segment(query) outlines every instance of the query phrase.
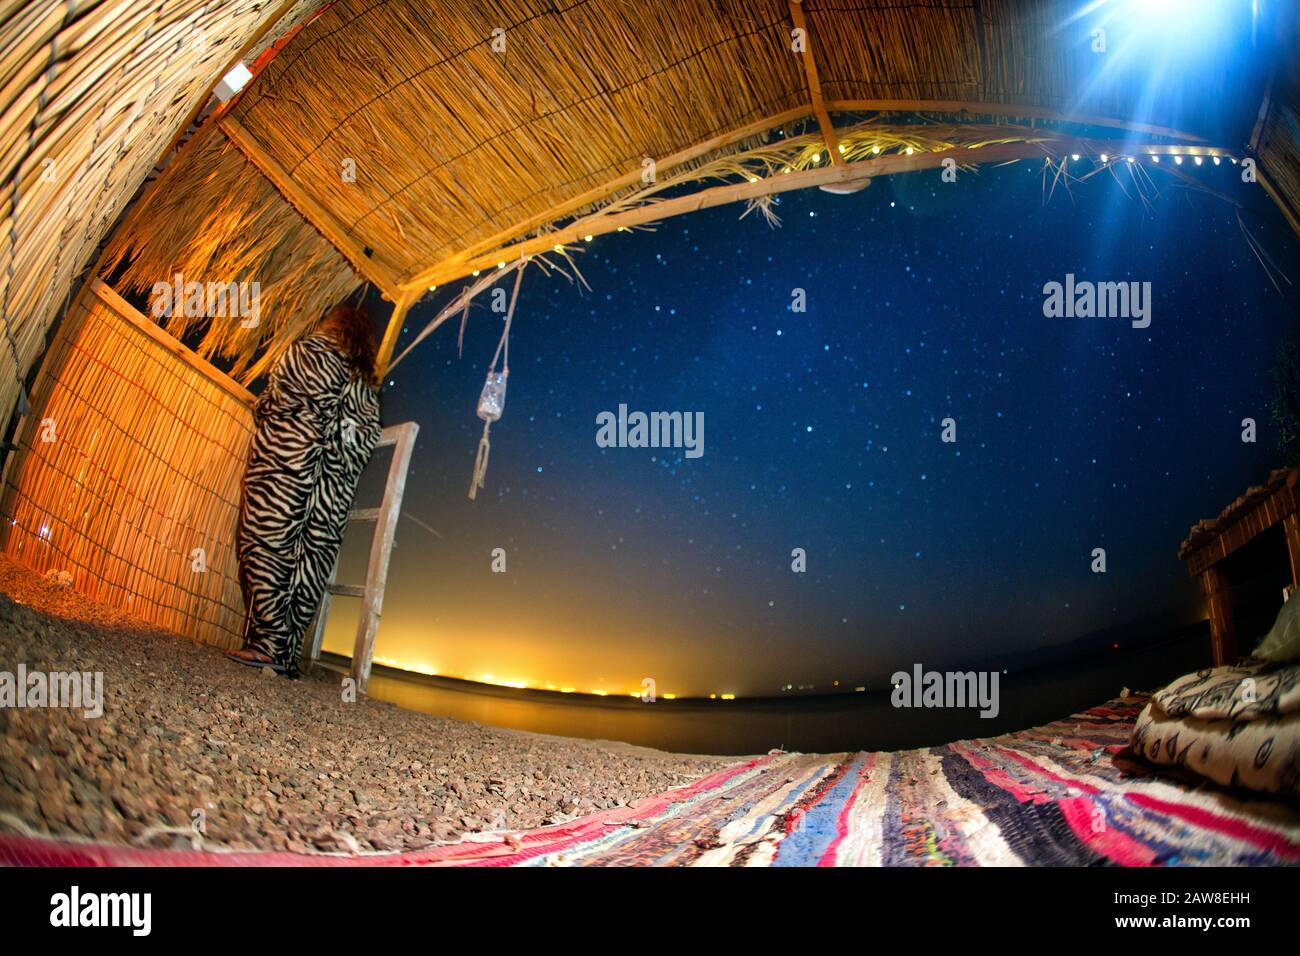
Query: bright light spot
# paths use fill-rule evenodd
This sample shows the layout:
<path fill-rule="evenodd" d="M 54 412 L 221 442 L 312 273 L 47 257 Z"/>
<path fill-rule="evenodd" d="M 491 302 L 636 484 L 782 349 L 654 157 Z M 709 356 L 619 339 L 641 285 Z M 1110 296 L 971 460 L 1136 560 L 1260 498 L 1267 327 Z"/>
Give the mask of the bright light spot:
<path fill-rule="evenodd" d="M 1202 165 L 1203 161 L 1201 156 L 1194 157 L 1194 163 L 1198 166 Z"/>
<path fill-rule="evenodd" d="M 242 90 L 252 78 L 252 74 L 243 63 L 239 61 L 231 69 L 221 80 L 213 91 L 217 99 L 223 103 L 227 102 Z"/>
<path fill-rule="evenodd" d="M 1174 160 L 1177 165 L 1181 165 L 1183 161 L 1182 155 L 1175 155 Z"/>
<path fill-rule="evenodd" d="M 1076 162 L 1080 160 L 1080 154 L 1074 153 L 1071 156 L 1071 160 Z"/>
<path fill-rule="evenodd" d="M 1107 163 L 1109 158 L 1107 153 L 1102 153 L 1099 158 L 1102 164 Z"/>
<path fill-rule="evenodd" d="M 906 147 L 905 152 L 906 155 L 913 155 L 914 151 L 913 147 L 909 145 Z"/>
<path fill-rule="evenodd" d="M 584 242 L 590 242 L 594 239 L 592 235 L 588 235 L 584 236 Z"/>
<path fill-rule="evenodd" d="M 1217 166 L 1221 164 L 1221 158 L 1217 156 L 1212 157 L 1213 164 Z"/>
<path fill-rule="evenodd" d="M 498 262 L 497 267 L 499 269 L 504 269 L 505 265 L 505 261 L 500 261 L 502 262 Z"/>

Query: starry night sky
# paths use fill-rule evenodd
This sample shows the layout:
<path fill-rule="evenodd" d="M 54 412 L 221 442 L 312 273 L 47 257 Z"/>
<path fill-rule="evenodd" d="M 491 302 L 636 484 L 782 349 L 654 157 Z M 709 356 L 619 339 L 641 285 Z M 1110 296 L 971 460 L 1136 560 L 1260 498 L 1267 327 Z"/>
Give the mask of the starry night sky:
<path fill-rule="evenodd" d="M 1273 359 L 1294 305 L 1275 290 L 1242 237 L 1232 205 L 1157 177 L 1163 192 L 1150 212 L 1102 176 L 1043 202 L 1041 165 L 1022 163 L 941 182 L 937 171 L 881 179 L 851 197 L 808 191 L 782 196 L 776 230 L 734 205 L 667 221 L 654 232 L 599 237 L 576 258 L 590 290 L 529 270 L 514 321 L 507 411 L 494 428 L 486 489 L 474 503 L 465 498 L 479 434 L 476 399 L 503 323 L 479 297 L 458 359 L 454 321 L 429 338 L 395 372 L 384 394 L 384 423 L 415 420 L 421 427 L 404 509 L 439 533 L 402 520 L 377 656 L 449 675 L 628 693 L 652 676 L 660 693 L 770 695 L 792 683 L 825 691 L 873 682 L 917 661 L 933 666 L 1063 642 L 1099 628 L 1141 620 L 1168 629 L 1200 613 L 1200 601 L 1175 552 L 1191 523 L 1214 513 L 1278 464 L 1268 410 Z M 1070 273 L 1096 281 L 1151 281 L 1152 326 L 1134 330 L 1125 319 L 1044 319 L 1042 285 Z M 597 414 L 625 403 L 633 410 L 703 411 L 706 453 L 697 460 L 667 449 L 600 449 L 595 442 Z M 1298 245 L 1259 187 L 1239 183 L 1237 167 L 1205 165 L 1192 174 L 1247 205 L 1247 221 L 1278 264 L 1294 277 Z M 410 314 L 413 335 L 455 292 L 439 289 Z M 338 614 L 326 647 L 348 648 L 352 623 Z M 1241 442 L 1242 418 L 1259 421 L 1258 443 Z M 1108 573 L 1090 572 L 1092 548 L 1106 548 Z M 956 419 L 957 443 L 940 442 L 941 419 Z M 491 573 L 491 550 L 507 550 L 507 573 Z M 807 549 L 807 573 L 790 571 L 794 547 Z M 806 289 L 807 312 L 792 312 L 792 289 Z M 343 579 L 362 551 L 349 541 Z"/>

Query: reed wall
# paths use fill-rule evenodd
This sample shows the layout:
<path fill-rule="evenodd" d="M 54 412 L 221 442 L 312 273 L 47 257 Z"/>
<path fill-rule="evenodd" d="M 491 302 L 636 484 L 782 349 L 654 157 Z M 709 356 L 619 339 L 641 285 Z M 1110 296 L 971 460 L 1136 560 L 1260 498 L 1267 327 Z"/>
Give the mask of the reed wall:
<path fill-rule="evenodd" d="M 0 494 L 0 544 L 10 556 L 39 572 L 68 571 L 74 589 L 184 636 L 225 647 L 240 646 L 244 614 L 234 547 L 241 481 L 253 427 L 251 394 L 165 333 L 97 279 L 84 287 L 60 326 L 34 382 L 31 413 L 20 422 Z"/>

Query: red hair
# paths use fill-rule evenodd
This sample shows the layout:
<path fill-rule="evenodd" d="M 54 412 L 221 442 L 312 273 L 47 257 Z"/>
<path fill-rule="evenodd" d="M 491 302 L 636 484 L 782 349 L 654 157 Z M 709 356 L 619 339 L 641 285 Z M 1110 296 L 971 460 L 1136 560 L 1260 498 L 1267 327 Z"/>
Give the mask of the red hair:
<path fill-rule="evenodd" d="M 346 304 L 339 304 L 330 309 L 323 318 L 317 331 L 329 336 L 340 348 L 356 376 L 372 384 L 378 384 L 379 371 L 376 367 L 377 350 L 369 314 L 362 307 Z"/>

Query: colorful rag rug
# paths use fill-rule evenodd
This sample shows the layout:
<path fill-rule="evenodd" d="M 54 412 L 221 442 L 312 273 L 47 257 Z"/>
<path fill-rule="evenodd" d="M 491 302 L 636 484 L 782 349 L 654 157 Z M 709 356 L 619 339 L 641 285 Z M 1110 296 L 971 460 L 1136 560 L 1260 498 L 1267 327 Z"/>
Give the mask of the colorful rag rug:
<path fill-rule="evenodd" d="M 465 841 L 412 852 L 355 856 L 152 850 L 67 842 L 22 836 L 0 836 L 0 863 L 12 865 L 333 866 L 502 866 L 663 865 L 719 866 L 974 865 L 1292 865 L 1300 863 L 1300 806 L 1202 785 L 1179 783 L 1114 759 L 1124 748 L 1145 697 L 1130 697 L 1027 731 L 913 751 L 825 755 L 773 754 L 744 762 L 640 803 L 535 831 L 478 835 Z"/>

